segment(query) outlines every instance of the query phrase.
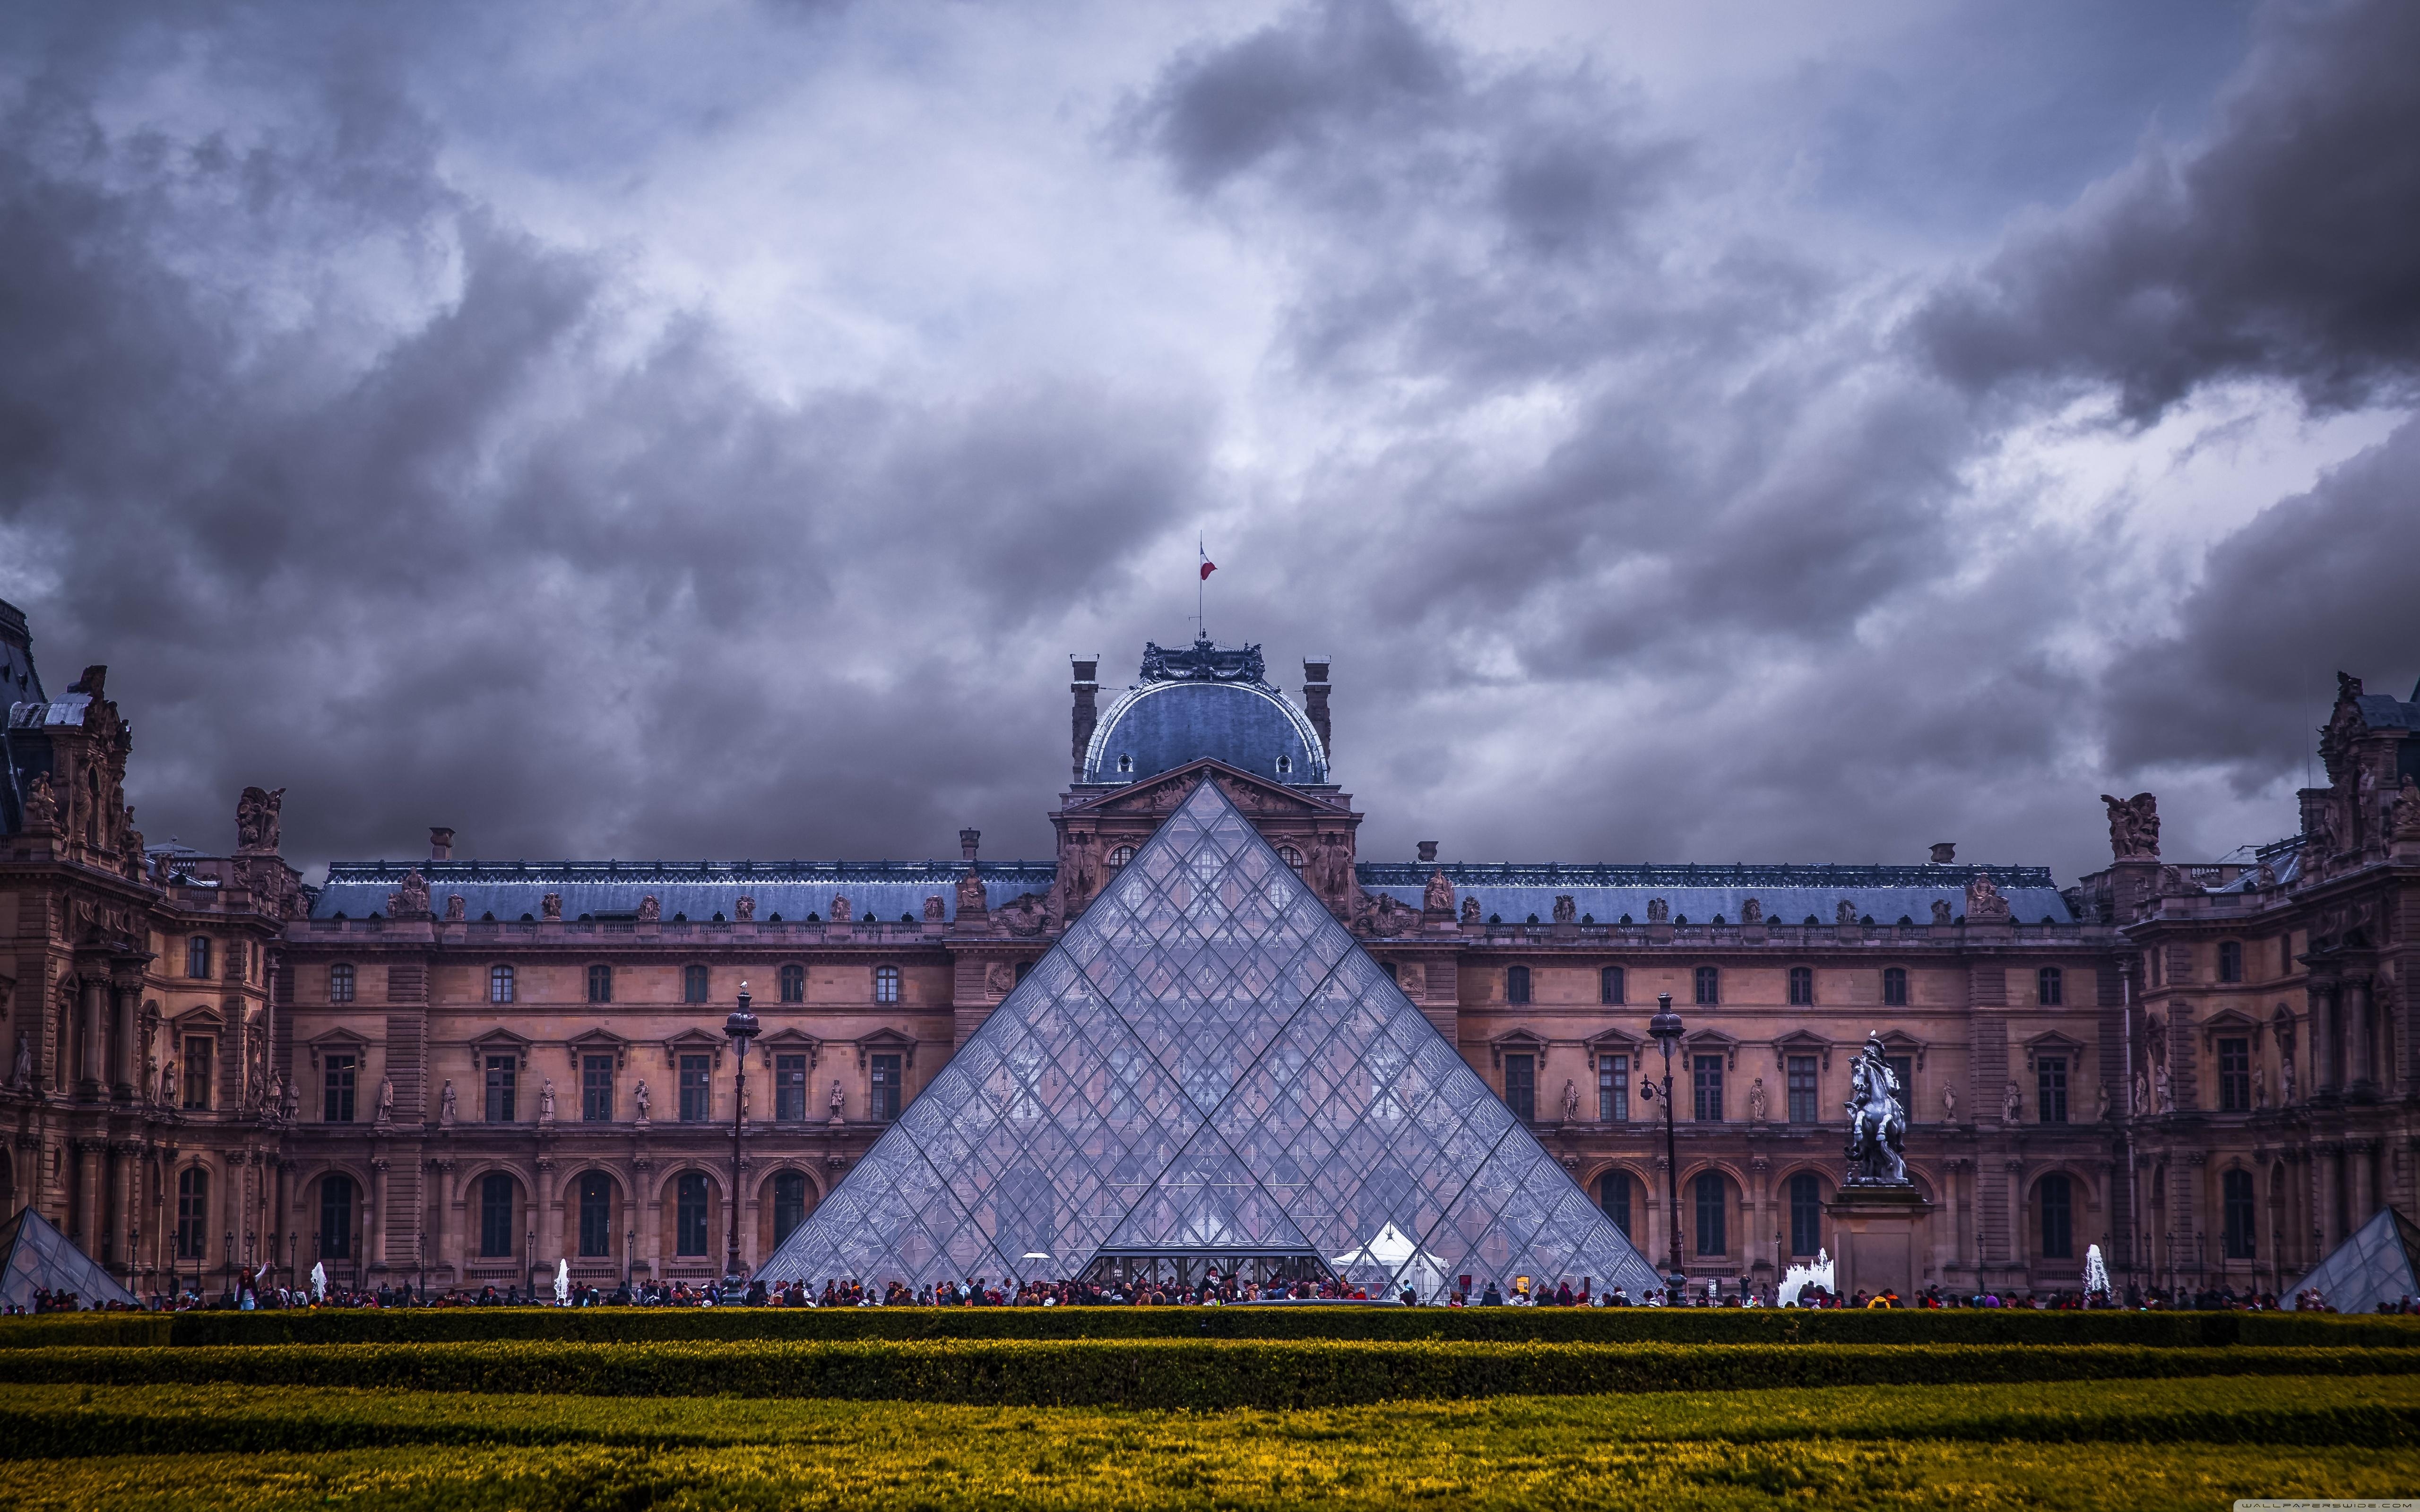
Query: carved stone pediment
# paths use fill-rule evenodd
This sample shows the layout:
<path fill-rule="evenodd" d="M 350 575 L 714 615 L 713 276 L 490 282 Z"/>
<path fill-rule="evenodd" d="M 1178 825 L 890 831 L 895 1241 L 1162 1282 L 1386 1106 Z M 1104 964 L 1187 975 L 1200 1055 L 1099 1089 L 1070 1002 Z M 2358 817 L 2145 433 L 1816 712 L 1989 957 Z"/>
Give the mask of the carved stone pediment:
<path fill-rule="evenodd" d="M 903 1069 L 912 1070 L 917 1041 L 912 1037 L 893 1028 L 884 1027 L 859 1038 L 855 1042 L 860 1067 L 865 1070 L 873 1054 L 901 1054 Z"/>
<path fill-rule="evenodd" d="M 617 1072 L 627 1065 L 631 1041 L 600 1026 L 572 1037 L 565 1043 L 572 1070 L 579 1071 L 584 1055 L 611 1055 Z"/>
<path fill-rule="evenodd" d="M 1799 1029 L 1775 1038 L 1774 1044 L 1777 1066 L 1786 1067 L 1786 1057 L 1792 1054 L 1820 1056 L 1823 1070 L 1829 1071 L 1834 1041 L 1810 1030 Z"/>
<path fill-rule="evenodd" d="M 1493 1066 L 1501 1069 L 1504 1054 L 1524 1054 L 1543 1057 L 1548 1047 L 1546 1040 L 1525 1027 L 1516 1027 L 1497 1036 L 1489 1041 Z"/>
<path fill-rule="evenodd" d="M 2080 1041 L 2053 1030 L 2031 1038 L 2024 1042 L 2026 1069 L 2029 1073 L 2036 1071 L 2039 1057 L 2045 1055 L 2068 1057 L 2073 1070 L 2080 1072 L 2082 1068 L 2079 1057 L 2086 1047 Z"/>
<path fill-rule="evenodd" d="M 1159 817 L 1173 810 L 1206 771 L 1240 810 L 1256 819 L 1292 814 L 1330 819 L 1344 812 L 1342 803 L 1298 788 L 1288 787 L 1206 757 L 1098 797 L 1079 799 L 1067 805 L 1064 815 Z"/>

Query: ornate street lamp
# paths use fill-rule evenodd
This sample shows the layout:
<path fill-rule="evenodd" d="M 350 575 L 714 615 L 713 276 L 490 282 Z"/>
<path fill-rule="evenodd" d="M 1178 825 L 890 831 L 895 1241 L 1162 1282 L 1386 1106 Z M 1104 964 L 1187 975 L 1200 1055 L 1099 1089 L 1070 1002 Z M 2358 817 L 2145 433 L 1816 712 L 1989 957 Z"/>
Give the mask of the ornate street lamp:
<path fill-rule="evenodd" d="M 743 1111 L 745 1104 L 745 1068 L 749 1044 L 760 1033 L 760 1023 L 751 1010 L 751 997 L 744 980 L 737 995 L 737 1007 L 727 1019 L 723 1030 L 734 1044 L 736 1058 L 733 1138 L 733 1175 L 728 1200 L 728 1232 L 725 1276 L 726 1302 L 732 1288 L 745 1286 L 740 1268 L 738 1220 L 742 1174 Z"/>
<path fill-rule="evenodd" d="M 1663 1103 L 1668 1143 L 1668 1229 L 1670 1238 L 1669 1284 L 1684 1287 L 1677 1179 L 1677 1148 L 1671 1060 L 1684 1030 L 1681 1017 L 1673 1011 L 1670 994 L 1658 994 L 1658 1011 L 1652 1019 L 1648 1029 L 1662 1052 L 1664 1069 L 1660 1086 L 1651 1082 L 1648 1089 L 1656 1093 Z"/>

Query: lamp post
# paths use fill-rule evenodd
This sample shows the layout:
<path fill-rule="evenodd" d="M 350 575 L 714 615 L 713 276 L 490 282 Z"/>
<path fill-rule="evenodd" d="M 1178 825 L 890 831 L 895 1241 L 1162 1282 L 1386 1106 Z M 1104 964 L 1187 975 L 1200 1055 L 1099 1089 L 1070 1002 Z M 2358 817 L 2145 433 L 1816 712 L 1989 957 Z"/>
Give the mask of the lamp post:
<path fill-rule="evenodd" d="M 733 1175 L 728 1200 L 728 1230 L 725 1278 L 726 1299 L 729 1289 L 741 1285 L 738 1221 L 742 1175 L 742 1146 L 745 1096 L 745 1068 L 749 1042 L 760 1033 L 759 1020 L 751 1011 L 751 997 L 744 980 L 738 993 L 735 1011 L 728 1017 L 723 1030 L 733 1042 L 736 1057 L 732 1169 Z"/>
<path fill-rule="evenodd" d="M 1668 1150 L 1668 1227 L 1670 1242 L 1670 1278 L 1683 1279 L 1677 1178 L 1677 1145 L 1671 1064 L 1673 1053 L 1684 1030 L 1681 1017 L 1673 1011 L 1670 994 L 1658 994 L 1658 1012 L 1652 1018 L 1649 1030 L 1661 1050 L 1664 1069 L 1658 1094 L 1664 1105 Z"/>

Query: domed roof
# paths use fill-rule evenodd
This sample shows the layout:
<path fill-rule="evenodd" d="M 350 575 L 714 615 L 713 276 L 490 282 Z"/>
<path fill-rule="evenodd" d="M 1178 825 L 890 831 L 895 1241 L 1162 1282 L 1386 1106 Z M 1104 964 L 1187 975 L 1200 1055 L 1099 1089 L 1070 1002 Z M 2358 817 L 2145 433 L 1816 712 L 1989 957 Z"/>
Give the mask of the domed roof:
<path fill-rule="evenodd" d="M 1148 642 L 1140 683 L 1120 695 L 1102 717 L 1086 751 L 1084 777 L 1086 782 L 1121 783 L 1140 780 L 1208 756 L 1274 781 L 1292 785 L 1323 784 L 1327 780 L 1326 757 L 1316 733 L 1303 712 L 1263 680 L 1264 666 L 1259 647 L 1220 648 L 1202 639 L 1188 650 L 1169 651 Z"/>

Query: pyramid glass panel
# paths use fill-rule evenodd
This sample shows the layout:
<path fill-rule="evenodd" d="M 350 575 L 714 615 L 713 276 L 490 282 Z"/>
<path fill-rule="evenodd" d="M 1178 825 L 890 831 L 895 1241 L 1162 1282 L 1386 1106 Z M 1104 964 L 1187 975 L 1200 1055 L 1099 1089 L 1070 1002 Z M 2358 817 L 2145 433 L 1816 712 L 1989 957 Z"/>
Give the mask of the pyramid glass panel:
<path fill-rule="evenodd" d="M 37 1290 L 73 1293 L 80 1307 L 89 1308 L 105 1302 L 132 1305 L 137 1300 L 101 1266 L 95 1262 L 38 1211 L 29 1206 L 0 1225 L 0 1305 L 32 1310 Z"/>
<path fill-rule="evenodd" d="M 2420 1296 L 2420 1227 L 2394 1208 L 2382 1208 L 2298 1283 L 2294 1291 L 2317 1290 L 2325 1304 L 2341 1314 L 2374 1313 L 2381 1305 Z"/>
<path fill-rule="evenodd" d="M 768 1280 L 902 1282 L 912 1288 L 974 1277 L 1011 1283 L 1174 1261 L 1188 1275 L 1209 1269 L 1336 1274 L 1388 1292 L 1406 1288 L 1435 1301 L 1463 1275 L 1509 1287 L 1516 1275 L 1646 1289 L 1658 1284 L 1648 1264 L 1206 777 L 759 1273 Z"/>

